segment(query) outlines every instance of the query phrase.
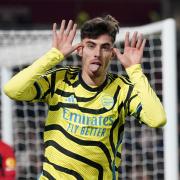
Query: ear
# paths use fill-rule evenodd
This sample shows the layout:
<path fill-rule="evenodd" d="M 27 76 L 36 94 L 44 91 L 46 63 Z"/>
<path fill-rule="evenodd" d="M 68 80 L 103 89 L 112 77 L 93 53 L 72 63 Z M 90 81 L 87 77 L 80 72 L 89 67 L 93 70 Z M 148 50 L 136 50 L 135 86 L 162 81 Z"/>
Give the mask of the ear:
<path fill-rule="evenodd" d="M 116 59 L 117 57 L 117 55 L 114 47 L 112 50 L 112 59 Z"/>
<path fill-rule="evenodd" d="M 83 47 L 81 46 L 77 48 L 77 53 L 81 58 L 82 56 Z"/>
<path fill-rule="evenodd" d="M 111 60 L 115 58 L 116 56 L 115 52 L 113 51 L 115 50 L 112 51 Z"/>

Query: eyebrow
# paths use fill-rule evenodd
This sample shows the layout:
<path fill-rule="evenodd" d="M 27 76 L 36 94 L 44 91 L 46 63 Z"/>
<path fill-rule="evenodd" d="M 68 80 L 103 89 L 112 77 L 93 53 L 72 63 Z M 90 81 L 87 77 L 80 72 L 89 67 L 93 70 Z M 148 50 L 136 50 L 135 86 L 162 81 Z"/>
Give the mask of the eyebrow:
<path fill-rule="evenodd" d="M 92 41 L 90 41 L 90 40 L 86 42 L 87 44 L 90 43 L 94 45 L 96 45 L 96 43 Z M 111 46 L 111 44 L 109 43 L 104 43 L 100 45 L 103 46 L 107 46 L 105 45 Z"/>

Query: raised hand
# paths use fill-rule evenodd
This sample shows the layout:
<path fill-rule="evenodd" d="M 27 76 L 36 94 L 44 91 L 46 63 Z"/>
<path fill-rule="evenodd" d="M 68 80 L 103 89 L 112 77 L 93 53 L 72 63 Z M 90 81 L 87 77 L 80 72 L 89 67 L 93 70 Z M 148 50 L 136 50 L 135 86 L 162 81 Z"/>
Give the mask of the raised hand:
<path fill-rule="evenodd" d="M 56 48 L 60 51 L 62 52 L 65 57 L 72 53 L 74 51 L 79 47 L 81 46 L 81 43 L 74 45 L 72 45 L 72 43 L 76 34 L 76 32 L 77 24 L 73 24 L 73 22 L 71 19 L 68 23 L 67 27 L 65 28 L 66 21 L 64 20 L 62 20 L 60 28 L 58 32 L 57 31 L 57 25 L 55 22 L 53 25 L 53 34 L 52 47 Z"/>
<path fill-rule="evenodd" d="M 130 42 L 129 38 L 129 32 L 127 32 L 125 36 L 125 42 L 124 53 L 120 53 L 120 51 L 116 48 L 113 49 L 117 57 L 120 61 L 122 65 L 126 68 L 130 67 L 131 66 L 136 64 L 140 64 L 142 59 L 143 53 L 143 52 L 145 45 L 146 40 L 144 39 L 143 41 L 143 37 L 141 33 L 138 37 L 138 33 L 136 32 L 135 31 Z"/>

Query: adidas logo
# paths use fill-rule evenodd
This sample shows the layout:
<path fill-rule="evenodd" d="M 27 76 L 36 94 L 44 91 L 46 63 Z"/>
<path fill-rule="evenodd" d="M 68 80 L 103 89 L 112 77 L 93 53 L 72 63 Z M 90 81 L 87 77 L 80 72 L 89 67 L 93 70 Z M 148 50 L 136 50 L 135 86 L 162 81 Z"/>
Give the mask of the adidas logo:
<path fill-rule="evenodd" d="M 77 103 L 77 101 L 75 97 L 73 96 L 75 95 L 72 95 L 66 98 L 66 102 L 71 103 Z"/>

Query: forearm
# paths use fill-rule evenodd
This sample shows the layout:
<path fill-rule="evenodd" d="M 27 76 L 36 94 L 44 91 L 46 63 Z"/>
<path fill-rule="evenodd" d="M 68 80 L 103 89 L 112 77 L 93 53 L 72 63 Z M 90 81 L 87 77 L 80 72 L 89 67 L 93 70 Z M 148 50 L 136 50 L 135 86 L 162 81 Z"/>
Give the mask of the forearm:
<path fill-rule="evenodd" d="M 140 64 L 136 65 L 133 65 L 135 66 L 126 69 L 126 70 L 131 81 L 134 85 L 134 88 L 137 94 L 137 98 L 139 98 L 139 100 L 142 106 L 142 110 L 140 116 L 141 121 L 143 121 L 143 122 L 151 127 L 158 127 L 164 125 L 166 122 L 166 117 L 164 109 L 159 99 L 156 94 L 150 86 L 150 85 L 147 79 L 143 73 Z"/>
<path fill-rule="evenodd" d="M 59 63 L 64 57 L 57 49 L 53 48 L 49 51 L 43 56 L 37 60 L 31 65 L 18 73 L 10 80 L 6 83 L 4 87 L 4 91 L 6 94 L 8 96 L 13 99 L 18 100 L 24 100 L 28 101 L 33 99 L 36 95 L 36 89 L 34 86 L 34 82 L 35 82 L 50 69 Z"/>

